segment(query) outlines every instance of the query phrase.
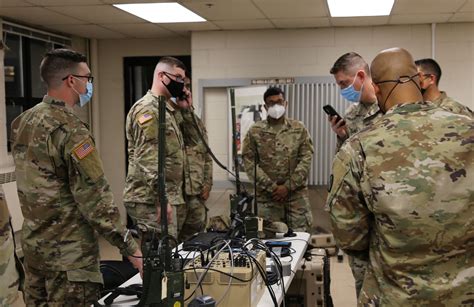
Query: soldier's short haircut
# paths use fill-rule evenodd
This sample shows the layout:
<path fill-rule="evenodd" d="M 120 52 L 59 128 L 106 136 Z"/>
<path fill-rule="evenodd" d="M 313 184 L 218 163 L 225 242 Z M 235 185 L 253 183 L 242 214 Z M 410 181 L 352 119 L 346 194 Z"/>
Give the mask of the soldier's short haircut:
<path fill-rule="evenodd" d="M 85 63 L 87 59 L 84 55 L 78 52 L 68 49 L 55 49 L 46 53 L 40 65 L 40 74 L 41 78 L 46 84 L 48 88 L 53 88 L 58 87 L 61 83 L 63 78 L 71 74 L 75 74 L 77 67 L 79 63 Z"/>
<path fill-rule="evenodd" d="M 175 66 L 184 70 L 185 72 L 187 69 L 184 63 L 178 59 L 173 57 L 166 56 L 166 57 L 161 57 L 158 64 L 165 64 L 171 67 L 173 67 Z"/>
<path fill-rule="evenodd" d="M 420 59 L 415 61 L 416 66 L 420 67 L 424 74 L 431 74 L 436 76 L 436 85 L 438 85 L 441 78 L 442 73 L 441 68 L 437 62 L 433 59 L 429 58 L 423 58 L 425 59 Z"/>
<path fill-rule="evenodd" d="M 347 74 L 351 74 L 355 73 L 355 70 L 364 70 L 367 75 L 370 76 L 369 66 L 363 58 L 358 54 L 354 52 L 350 52 L 343 55 L 337 59 L 333 66 L 330 70 L 330 73 L 334 75 L 341 71 Z"/>
<path fill-rule="evenodd" d="M 264 102 L 266 102 L 266 99 L 271 96 L 278 95 L 282 94 L 281 95 L 285 98 L 285 94 L 284 93 L 280 88 L 276 87 L 269 87 L 265 92 L 263 98 L 264 98 Z"/>

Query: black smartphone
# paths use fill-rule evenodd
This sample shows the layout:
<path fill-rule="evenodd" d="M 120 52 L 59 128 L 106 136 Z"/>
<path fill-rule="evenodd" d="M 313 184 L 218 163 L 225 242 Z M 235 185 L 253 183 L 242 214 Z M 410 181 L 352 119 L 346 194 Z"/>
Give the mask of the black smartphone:
<path fill-rule="evenodd" d="M 324 104 L 323 109 L 329 116 L 336 116 L 337 120 L 338 121 L 343 118 L 337 113 L 337 111 L 330 105 L 325 105 Z M 345 125 L 345 121 L 343 121 L 343 125 Z"/>

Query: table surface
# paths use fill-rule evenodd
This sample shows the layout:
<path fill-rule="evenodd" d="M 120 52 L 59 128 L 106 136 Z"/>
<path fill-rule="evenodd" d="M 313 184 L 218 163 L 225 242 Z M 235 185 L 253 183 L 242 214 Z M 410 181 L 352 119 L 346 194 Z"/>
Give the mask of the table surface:
<path fill-rule="evenodd" d="M 296 236 L 294 237 L 288 237 L 277 239 L 272 239 L 272 241 L 288 241 L 292 242 L 292 247 L 295 251 L 292 255 L 291 268 L 291 274 L 283 278 L 286 292 L 288 289 L 294 277 L 298 265 L 302 259 L 310 238 L 310 234 L 303 232 L 295 232 Z M 136 296 L 127 296 L 121 295 L 115 299 L 113 304 L 110 306 L 130 306 L 138 303 L 138 300 Z M 274 305 L 268 289 L 265 289 L 265 292 L 259 301 L 258 306 L 272 306 Z M 131 278 L 119 287 L 126 287 L 133 284 L 142 284 L 141 275 L 137 274 Z M 283 294 L 281 285 L 275 284 L 272 287 L 279 304 L 280 305 L 283 299 Z M 182 255 L 186 255 L 191 258 L 193 257 L 193 253 L 189 256 L 189 252 L 181 251 Z M 99 304 L 104 304 L 104 300 L 108 295 L 99 300 Z M 279 259 L 290 261 L 291 257 L 285 257 Z M 267 264 L 270 259 L 271 258 L 267 258 Z"/>

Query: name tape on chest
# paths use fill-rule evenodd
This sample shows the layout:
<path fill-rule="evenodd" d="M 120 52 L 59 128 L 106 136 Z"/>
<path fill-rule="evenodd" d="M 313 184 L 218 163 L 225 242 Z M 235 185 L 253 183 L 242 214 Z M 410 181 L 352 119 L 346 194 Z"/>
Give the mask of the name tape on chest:
<path fill-rule="evenodd" d="M 90 140 L 87 140 L 74 149 L 74 152 L 78 159 L 79 158 L 81 160 L 86 157 L 91 153 L 93 152 L 95 148 Z"/>
<path fill-rule="evenodd" d="M 145 114 L 144 114 L 138 118 L 138 121 L 140 125 L 142 125 L 152 119 L 154 117 L 151 114 L 147 113 Z"/>

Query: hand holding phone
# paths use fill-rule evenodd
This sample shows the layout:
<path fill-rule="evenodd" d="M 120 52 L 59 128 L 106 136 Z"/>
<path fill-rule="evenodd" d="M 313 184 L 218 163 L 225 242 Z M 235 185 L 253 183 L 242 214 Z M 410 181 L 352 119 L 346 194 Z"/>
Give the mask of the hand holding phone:
<path fill-rule="evenodd" d="M 332 117 L 336 116 L 336 122 L 339 122 L 340 119 L 343 119 L 332 106 L 330 105 L 325 105 L 324 104 L 323 109 L 325 112 L 327 114 Z M 345 125 L 345 121 L 343 120 L 342 125 L 343 126 Z"/>

